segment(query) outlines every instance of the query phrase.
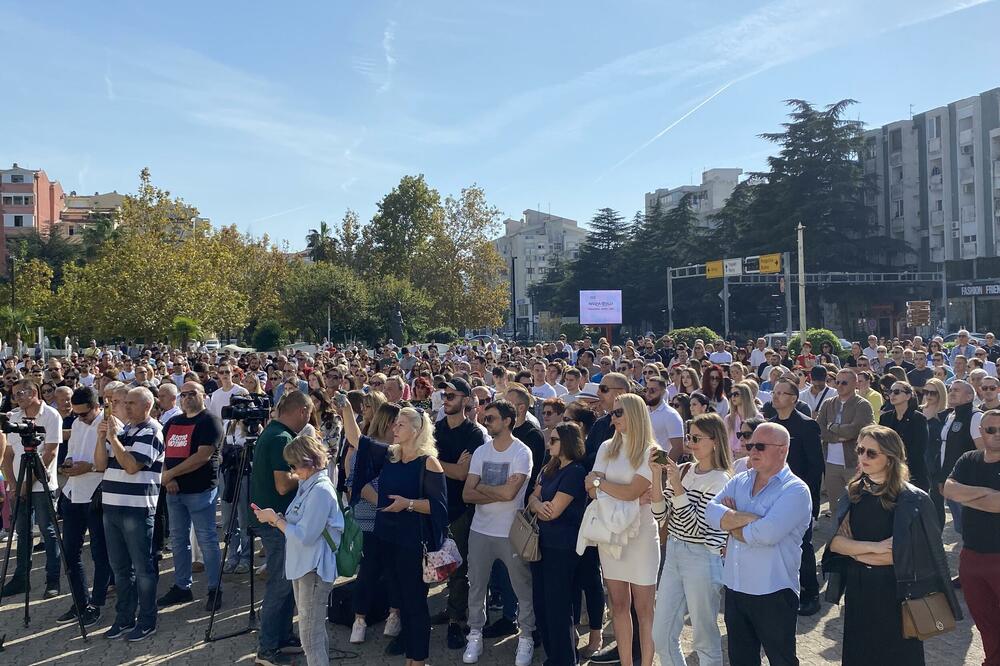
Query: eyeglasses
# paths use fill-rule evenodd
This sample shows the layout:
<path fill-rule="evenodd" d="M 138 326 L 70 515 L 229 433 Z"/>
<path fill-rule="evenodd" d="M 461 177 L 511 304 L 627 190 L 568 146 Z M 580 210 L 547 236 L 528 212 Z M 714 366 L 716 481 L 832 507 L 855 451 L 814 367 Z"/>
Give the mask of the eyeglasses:
<path fill-rule="evenodd" d="M 903 389 L 892 389 L 888 392 L 893 395 L 898 395 L 902 394 L 909 395 L 912 393 L 910 391 Z"/>
<path fill-rule="evenodd" d="M 684 438 L 696 444 L 703 440 L 714 440 L 710 437 L 705 435 L 698 435 L 687 433 Z"/>
<path fill-rule="evenodd" d="M 780 444 L 768 444 L 759 442 L 755 443 L 748 442 L 745 445 L 746 450 L 749 452 L 755 449 L 760 452 L 765 451 L 766 447 L 771 446 L 783 446 Z"/>
<path fill-rule="evenodd" d="M 880 456 L 881 452 L 861 446 L 856 447 L 856 453 L 860 458 L 863 454 L 868 460 L 874 460 Z"/>
<path fill-rule="evenodd" d="M 981 385 L 981 390 L 986 391 L 995 391 L 999 389 L 1000 389 L 1000 386 L 994 385 Z"/>
<path fill-rule="evenodd" d="M 34 395 L 35 391 L 32 389 L 23 389 L 15 392 L 15 397 L 21 397 L 25 396 Z"/>
<path fill-rule="evenodd" d="M 740 393 L 734 392 L 729 395 L 730 399 L 735 399 L 740 397 L 739 394 Z"/>
<path fill-rule="evenodd" d="M 748 440 L 752 437 L 753 433 L 752 431 L 740 431 L 735 434 L 738 439 L 743 439 Z"/>
<path fill-rule="evenodd" d="M 371 382 L 370 385 L 372 387 L 380 387 L 384 386 L 384 382 L 378 381 L 376 382 Z"/>
<path fill-rule="evenodd" d="M 187 391 L 183 392 L 180 392 L 179 395 L 180 397 L 185 398 L 193 397 L 198 395 L 198 391 Z"/>
<path fill-rule="evenodd" d="M 551 410 L 543 410 L 542 414 L 544 418 L 545 417 L 550 417 L 556 414 L 555 413 L 555 412 Z"/>
<path fill-rule="evenodd" d="M 616 418 L 620 418 L 624 415 L 625 409 L 620 407 L 609 412 L 612 417 Z"/>
<path fill-rule="evenodd" d="M 454 400 L 460 395 L 454 392 L 448 392 L 443 394 L 445 395 L 443 396 L 445 400 L 450 401 Z"/>
<path fill-rule="evenodd" d="M 993 426 L 982 427 L 982 431 L 988 434 L 993 435 L 1000 434 L 1000 427 Z"/>
<path fill-rule="evenodd" d="M 849 386 L 851 382 L 848 380 L 838 380 L 834 382 L 835 385 L 840 386 Z"/>
<path fill-rule="evenodd" d="M 603 393 L 607 393 L 615 388 L 616 387 L 611 387 L 607 385 L 600 385 L 599 388 L 599 392 Z"/>

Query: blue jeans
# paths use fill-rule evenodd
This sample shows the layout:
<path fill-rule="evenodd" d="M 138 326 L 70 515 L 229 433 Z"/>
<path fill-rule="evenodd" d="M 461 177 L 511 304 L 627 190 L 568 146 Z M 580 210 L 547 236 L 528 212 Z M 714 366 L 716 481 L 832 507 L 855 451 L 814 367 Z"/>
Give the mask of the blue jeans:
<path fill-rule="evenodd" d="M 233 565 L 240 563 L 250 564 L 252 560 L 252 539 L 249 532 L 249 478 L 240 476 L 241 484 L 239 492 L 235 527 L 229 547 L 226 564 Z M 228 530 L 232 516 L 234 503 L 222 500 L 222 520 L 223 530 Z M 225 476 L 223 473 L 220 496 L 225 494 L 226 490 Z"/>
<path fill-rule="evenodd" d="M 58 540 L 56 540 L 55 527 L 50 521 L 49 505 L 51 495 L 46 491 L 30 493 L 30 502 L 21 497 L 15 523 L 17 537 L 16 564 L 13 579 L 27 579 L 30 572 L 30 565 L 33 545 L 32 524 L 31 518 L 33 513 L 40 529 L 45 546 L 46 562 L 46 587 L 59 588 L 60 565 Z"/>
<path fill-rule="evenodd" d="M 65 554 L 68 564 L 68 575 L 75 598 L 83 599 L 86 603 L 102 607 L 106 601 L 107 590 L 112 578 L 105 537 L 102 513 L 99 509 L 93 509 L 90 503 L 73 503 L 65 500 L 62 505 Z M 87 579 L 82 560 L 84 535 L 89 532 L 91 557 L 94 564 L 94 581 L 93 592 L 88 595 L 87 586 Z"/>
<path fill-rule="evenodd" d="M 954 530 L 961 536 L 962 534 L 962 514 L 963 506 L 961 503 L 951 500 L 946 499 L 945 501 L 951 513 Z"/>
<path fill-rule="evenodd" d="M 258 633 L 258 650 L 262 652 L 278 648 L 293 637 L 292 624 L 295 607 L 292 583 L 285 577 L 285 536 L 277 528 L 267 525 L 262 525 L 254 530 L 263 543 L 268 576 L 260 616 L 260 627 Z"/>
<path fill-rule="evenodd" d="M 218 489 L 214 488 L 198 493 L 180 493 L 167 495 L 167 504 L 174 569 L 175 585 L 182 589 L 190 589 L 192 585 L 192 559 L 190 539 L 190 528 L 193 524 L 195 534 L 202 551 L 209 590 L 213 589 L 217 582 L 221 567 L 221 554 L 215 520 L 215 511 Z"/>
<path fill-rule="evenodd" d="M 103 521 L 110 563 L 114 572 L 117 590 L 116 615 L 115 622 L 121 626 L 131 626 L 138 618 L 138 624 L 143 628 L 155 627 L 157 615 L 156 596 L 158 572 L 154 559 L 152 545 L 154 513 L 140 508 L 105 505 L 103 509 Z"/>
<path fill-rule="evenodd" d="M 663 566 L 656 597 L 653 628 L 653 637 L 661 666 L 684 666 L 686 662 L 681 649 L 680 640 L 686 614 L 690 615 L 693 632 L 693 646 L 701 666 L 722 666 L 721 635 L 717 624 L 722 588 L 722 558 L 702 545 L 689 543 L 670 537 L 667 542 Z"/>

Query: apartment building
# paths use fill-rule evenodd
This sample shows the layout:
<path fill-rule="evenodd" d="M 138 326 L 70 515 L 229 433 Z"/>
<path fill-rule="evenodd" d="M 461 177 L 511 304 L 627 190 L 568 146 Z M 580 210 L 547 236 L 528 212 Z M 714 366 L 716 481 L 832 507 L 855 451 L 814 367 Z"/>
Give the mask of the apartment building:
<path fill-rule="evenodd" d="M 508 320 L 508 327 L 522 335 L 532 336 L 537 329 L 538 316 L 529 297 L 530 287 L 544 280 L 548 269 L 557 261 L 569 261 L 576 258 L 579 246 L 586 237 L 586 231 L 578 226 L 577 221 L 535 210 L 527 209 L 520 220 L 508 219 L 504 221 L 505 234 L 494 241 L 494 245 L 506 264 L 507 281 L 515 286 L 513 290 L 515 320 Z"/>
<path fill-rule="evenodd" d="M 738 184 L 743 171 L 738 168 L 715 168 L 703 171 L 701 185 L 689 185 L 666 189 L 659 189 L 645 194 L 645 213 L 649 215 L 658 202 L 662 210 L 668 210 L 676 206 L 685 194 L 693 194 L 694 210 L 698 217 L 699 226 L 710 227 L 709 217 L 721 209 Z"/>
<path fill-rule="evenodd" d="M 96 192 L 92 195 L 79 195 L 74 190 L 64 197 L 64 204 L 59 223 L 52 229 L 70 242 L 81 242 L 84 230 L 103 218 L 111 219 L 116 224 L 125 196 L 114 191 L 109 193 L 102 193 Z"/>
<path fill-rule="evenodd" d="M 63 204 L 63 190 L 58 181 L 50 180 L 44 170 L 33 170 L 24 168 L 14 163 L 10 169 L 0 170 L 0 219 L 3 223 L 0 227 L 0 274 L 7 274 L 7 240 L 34 231 L 44 236 L 49 234 L 54 223 L 58 221 Z"/>

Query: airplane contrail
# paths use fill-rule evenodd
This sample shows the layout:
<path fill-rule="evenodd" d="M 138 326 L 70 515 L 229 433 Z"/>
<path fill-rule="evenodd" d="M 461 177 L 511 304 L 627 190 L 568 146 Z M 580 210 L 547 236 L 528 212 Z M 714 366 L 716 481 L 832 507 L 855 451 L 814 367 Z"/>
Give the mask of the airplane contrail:
<path fill-rule="evenodd" d="M 278 217 L 295 212 L 302 210 L 309 207 L 309 205 L 302 205 L 297 207 L 283 211 L 278 212 L 271 214 L 249 221 L 248 224 L 250 224 Z"/>
<path fill-rule="evenodd" d="M 653 143 L 719 95 L 740 79 L 735 79 L 726 83 L 651 138 L 645 142 L 611 167 L 597 178 L 595 182 L 599 181 Z"/>

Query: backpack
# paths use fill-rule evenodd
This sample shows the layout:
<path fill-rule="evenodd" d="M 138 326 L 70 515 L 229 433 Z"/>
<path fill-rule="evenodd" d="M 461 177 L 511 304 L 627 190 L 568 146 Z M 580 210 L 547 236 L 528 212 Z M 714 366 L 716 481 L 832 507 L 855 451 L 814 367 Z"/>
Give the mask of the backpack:
<path fill-rule="evenodd" d="M 357 572 L 362 555 L 363 543 L 363 532 L 354 517 L 354 512 L 352 508 L 343 509 L 344 527 L 339 546 L 336 550 L 336 561 L 339 576 L 348 577 L 354 576 Z"/>

